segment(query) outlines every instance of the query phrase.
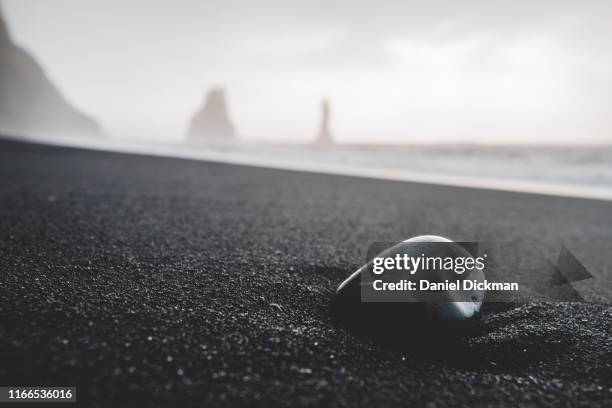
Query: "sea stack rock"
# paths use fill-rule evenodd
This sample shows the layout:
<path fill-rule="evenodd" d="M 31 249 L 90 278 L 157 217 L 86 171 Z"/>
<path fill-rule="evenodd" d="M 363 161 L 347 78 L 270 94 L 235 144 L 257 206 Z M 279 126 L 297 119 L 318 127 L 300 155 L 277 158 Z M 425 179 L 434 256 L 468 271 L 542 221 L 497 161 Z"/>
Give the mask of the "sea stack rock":
<path fill-rule="evenodd" d="M 327 99 L 323 99 L 322 104 L 322 115 L 321 124 L 317 140 L 317 143 L 322 144 L 333 144 L 330 128 L 330 108 L 329 103 Z"/>
<path fill-rule="evenodd" d="M 92 119 L 74 108 L 61 94 L 51 81 L 47 77 L 43 69 L 30 54 L 13 43 L 0 9 L 0 133 L 7 135 L 74 136 L 97 136 L 101 135 L 98 124 Z"/>
<path fill-rule="evenodd" d="M 190 123 L 188 134 L 189 141 L 194 142 L 198 142 L 208 140 L 221 140 L 234 139 L 236 135 L 235 129 L 229 117 L 226 101 L 224 88 L 213 88 L 208 92 L 203 106 L 193 117 Z"/>

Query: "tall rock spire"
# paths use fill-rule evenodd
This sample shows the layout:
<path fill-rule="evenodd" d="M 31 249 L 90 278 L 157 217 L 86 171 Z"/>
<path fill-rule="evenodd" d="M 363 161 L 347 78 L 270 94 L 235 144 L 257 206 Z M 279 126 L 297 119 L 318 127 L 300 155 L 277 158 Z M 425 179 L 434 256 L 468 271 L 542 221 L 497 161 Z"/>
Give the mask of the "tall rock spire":
<path fill-rule="evenodd" d="M 325 98 L 322 102 L 322 112 L 321 123 L 317 140 L 317 143 L 324 144 L 332 144 L 333 142 L 330 129 L 330 108 L 329 101 Z"/>
<path fill-rule="evenodd" d="M 223 88 L 213 88 L 208 92 L 203 106 L 192 118 L 188 132 L 188 141 L 195 142 L 213 139 L 219 140 L 226 139 L 232 139 L 236 137 L 235 129 L 229 117 L 225 96 L 225 92 Z"/>
<path fill-rule="evenodd" d="M 74 136 L 84 136 L 101 135 L 100 130 L 96 122 L 76 109 L 66 101 L 59 91 L 50 81 L 41 67 L 29 53 L 14 44 L 10 36 L 6 23 L 0 9 L 0 133 L 7 135 Z"/>

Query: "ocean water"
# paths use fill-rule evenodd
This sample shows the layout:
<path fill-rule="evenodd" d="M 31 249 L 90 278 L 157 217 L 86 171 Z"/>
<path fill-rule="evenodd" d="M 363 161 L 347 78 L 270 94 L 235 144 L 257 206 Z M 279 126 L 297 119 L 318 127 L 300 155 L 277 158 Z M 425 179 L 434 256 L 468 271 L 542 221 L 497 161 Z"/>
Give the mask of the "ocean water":
<path fill-rule="evenodd" d="M 330 146 L 306 145 L 283 145 L 244 143 L 237 142 L 225 144 L 209 144 L 200 148 L 218 151 L 237 152 L 264 158 L 298 161 L 303 163 L 327 165 L 331 164 L 370 169 L 397 171 L 406 171 L 415 173 L 449 175 L 481 178 L 553 183 L 612 188 L 612 145 L 598 146 L 496 146 L 461 145 L 377 146 L 334 145 Z"/>
<path fill-rule="evenodd" d="M 220 142 L 210 141 L 201 144 L 145 142 L 141 140 L 105 138 L 54 138 L 27 136 L 15 138 L 32 142 L 110 151 L 173 157 L 285 169 L 350 175 L 472 187 L 554 194 L 612 200 L 612 145 L 586 146 L 493 146 L 471 145 L 404 145 L 398 146 L 287 144 L 257 143 L 240 139 Z"/>

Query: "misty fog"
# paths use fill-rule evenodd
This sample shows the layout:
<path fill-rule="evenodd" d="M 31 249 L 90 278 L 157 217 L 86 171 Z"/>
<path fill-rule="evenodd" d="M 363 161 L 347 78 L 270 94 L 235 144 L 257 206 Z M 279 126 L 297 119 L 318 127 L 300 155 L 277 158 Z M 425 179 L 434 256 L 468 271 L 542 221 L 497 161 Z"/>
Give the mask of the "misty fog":
<path fill-rule="evenodd" d="M 321 100 L 329 100 L 333 136 L 338 143 L 419 143 L 442 142 L 528 143 L 596 143 L 612 141 L 612 48 L 608 45 L 612 32 L 612 3 L 606 1 L 470 2 L 441 1 L 425 2 L 391 1 L 228 1 L 220 2 L 180 1 L 3 0 L 2 7 L 14 40 L 34 55 L 70 102 L 97 119 L 110 137 L 173 141 L 185 138 L 191 117 L 202 105 L 209 88 L 224 86 L 229 111 L 241 139 L 307 143 L 317 136 L 321 122 Z"/>

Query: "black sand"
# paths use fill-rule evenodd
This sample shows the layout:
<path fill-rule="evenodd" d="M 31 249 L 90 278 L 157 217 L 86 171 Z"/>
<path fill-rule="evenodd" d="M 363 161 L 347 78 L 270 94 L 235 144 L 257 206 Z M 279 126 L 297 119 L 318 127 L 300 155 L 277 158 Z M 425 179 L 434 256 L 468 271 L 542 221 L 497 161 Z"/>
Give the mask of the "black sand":
<path fill-rule="evenodd" d="M 0 152 L 0 385 L 77 385 L 79 402 L 92 406 L 365 406 L 612 406 L 612 308 L 607 301 L 612 293 L 612 203 L 271 170 L 220 164 L 49 147 L 1 141 Z M 467 344 L 441 356 L 416 350 L 401 352 L 383 349 L 336 326 L 329 315 L 329 300 L 337 284 L 362 262 L 370 242 L 399 240 L 424 233 L 440 234 L 458 240 L 561 240 L 577 252 L 596 278 L 580 284 L 580 291 L 589 303 L 536 303 L 521 305 L 489 305 L 482 327 Z"/>

